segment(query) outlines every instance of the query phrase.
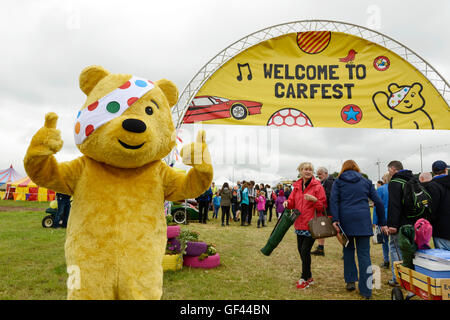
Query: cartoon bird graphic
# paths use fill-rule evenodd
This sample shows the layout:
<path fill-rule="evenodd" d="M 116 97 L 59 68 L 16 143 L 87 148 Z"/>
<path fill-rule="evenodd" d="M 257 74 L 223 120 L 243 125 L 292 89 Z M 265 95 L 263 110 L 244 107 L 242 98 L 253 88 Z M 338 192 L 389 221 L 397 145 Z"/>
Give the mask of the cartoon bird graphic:
<path fill-rule="evenodd" d="M 351 49 L 351 51 L 350 49 L 347 56 L 343 58 L 339 58 L 340 63 L 341 62 L 352 63 L 354 60 L 357 53 L 355 50 Z"/>

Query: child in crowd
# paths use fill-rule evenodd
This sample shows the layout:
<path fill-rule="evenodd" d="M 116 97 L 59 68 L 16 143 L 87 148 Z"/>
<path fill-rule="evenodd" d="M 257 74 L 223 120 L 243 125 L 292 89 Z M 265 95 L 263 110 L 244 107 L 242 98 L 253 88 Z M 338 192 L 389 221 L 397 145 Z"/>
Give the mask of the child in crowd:
<path fill-rule="evenodd" d="M 265 193 L 264 191 L 260 191 L 260 193 L 259 197 L 256 198 L 257 205 L 257 209 L 259 213 L 259 218 L 257 224 L 257 228 L 260 228 L 260 224 L 262 224 L 262 227 L 265 227 L 264 220 L 265 210 L 266 202 Z"/>
<path fill-rule="evenodd" d="M 221 197 L 219 193 L 219 191 L 217 191 L 215 195 L 216 195 L 213 199 L 213 208 L 214 206 L 213 218 L 218 218 L 218 212 L 220 208 L 221 202 Z"/>
<path fill-rule="evenodd" d="M 279 219 L 284 211 L 283 203 L 287 200 L 285 196 L 284 197 L 284 193 L 283 189 L 280 189 L 278 193 L 278 195 L 275 201 L 275 205 L 276 209 L 277 217 Z"/>

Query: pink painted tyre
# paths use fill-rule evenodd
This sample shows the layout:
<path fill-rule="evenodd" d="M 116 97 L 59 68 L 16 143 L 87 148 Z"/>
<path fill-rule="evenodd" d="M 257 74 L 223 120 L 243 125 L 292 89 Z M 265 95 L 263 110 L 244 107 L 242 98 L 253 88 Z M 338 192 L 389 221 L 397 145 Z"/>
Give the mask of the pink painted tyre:
<path fill-rule="evenodd" d="M 169 239 L 178 237 L 180 234 L 180 226 L 178 225 L 174 225 L 176 226 L 167 226 L 167 238 Z"/>
<path fill-rule="evenodd" d="M 184 256 L 183 259 L 183 265 L 186 266 L 194 268 L 206 268 L 204 269 L 214 268 L 220 265 L 220 257 L 218 253 L 214 254 L 216 255 L 210 256 L 201 261 L 198 258 L 198 256 Z"/>
<path fill-rule="evenodd" d="M 194 242 L 188 241 L 186 245 L 186 256 L 199 256 L 207 251 L 207 243 L 203 242 Z"/>

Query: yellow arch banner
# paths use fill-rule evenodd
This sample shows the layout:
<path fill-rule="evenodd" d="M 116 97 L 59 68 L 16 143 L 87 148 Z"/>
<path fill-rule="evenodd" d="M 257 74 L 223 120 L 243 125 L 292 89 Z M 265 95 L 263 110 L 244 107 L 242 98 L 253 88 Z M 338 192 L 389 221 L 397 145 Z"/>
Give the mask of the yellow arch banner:
<path fill-rule="evenodd" d="M 196 123 L 277 126 L 418 129 L 450 129 L 450 108 L 440 94 L 424 75 L 409 63 L 393 52 L 381 46 L 361 38 L 340 32 L 320 31 L 291 33 L 259 43 L 232 58 L 213 74 L 200 89 L 190 104 L 183 119 L 183 123 Z"/>

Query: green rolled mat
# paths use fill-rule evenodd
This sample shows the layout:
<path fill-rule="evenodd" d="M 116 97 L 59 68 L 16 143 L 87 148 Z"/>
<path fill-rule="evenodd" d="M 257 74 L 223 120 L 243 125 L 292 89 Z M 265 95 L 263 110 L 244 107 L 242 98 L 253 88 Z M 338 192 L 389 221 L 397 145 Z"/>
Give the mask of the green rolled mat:
<path fill-rule="evenodd" d="M 287 231 L 290 227 L 301 214 L 297 209 L 292 210 L 285 210 L 282 215 L 278 220 L 265 246 L 260 250 L 264 255 L 269 256 L 282 240 Z"/>
<path fill-rule="evenodd" d="M 405 225 L 400 228 L 398 238 L 398 243 L 402 256 L 403 261 L 402 265 L 406 267 L 414 270 L 413 258 L 418 248 L 414 240 L 415 234 L 414 226 L 410 225 Z"/>

